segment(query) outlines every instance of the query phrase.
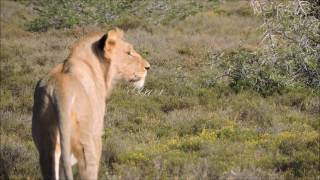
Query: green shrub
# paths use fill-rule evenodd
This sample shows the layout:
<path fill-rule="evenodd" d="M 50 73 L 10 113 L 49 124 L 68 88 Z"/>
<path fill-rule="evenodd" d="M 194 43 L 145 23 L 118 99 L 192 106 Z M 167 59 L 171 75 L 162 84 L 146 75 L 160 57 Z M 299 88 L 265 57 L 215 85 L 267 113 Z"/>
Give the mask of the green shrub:
<path fill-rule="evenodd" d="M 42 1 L 30 2 L 39 10 L 38 14 L 39 16 L 26 24 L 27 28 L 32 31 L 45 31 L 52 27 L 57 29 L 88 25 L 117 26 L 125 29 L 141 27 L 151 32 L 150 26 L 157 24 L 167 24 L 176 23 L 181 20 L 202 10 L 207 9 L 211 6 L 205 6 L 204 5 L 208 4 L 212 5 L 217 3 L 188 1 L 185 3 L 168 2 L 164 0 L 155 2 L 151 1 L 117 0 L 108 0 L 104 1 L 94 0 L 90 1 L 84 0 L 71 0 L 73 1 L 61 0 L 56 1 L 54 0 L 45 1 L 41 0 Z"/>
<path fill-rule="evenodd" d="M 166 113 L 168 113 L 174 110 L 179 110 L 189 108 L 195 105 L 196 105 L 197 102 L 194 102 L 196 101 L 190 98 L 178 98 L 172 97 L 174 98 L 164 100 L 163 104 L 161 106 L 161 110 Z"/>
<path fill-rule="evenodd" d="M 1 173 L 0 177 L 4 179 L 8 179 L 8 177 L 15 179 L 19 179 L 24 178 L 23 174 L 27 174 L 32 175 L 33 178 L 39 178 L 40 172 L 38 166 L 39 165 L 34 165 L 39 163 L 38 162 L 38 158 L 35 156 L 34 149 L 31 152 L 26 146 L 26 145 L 18 143 L 14 141 L 10 141 L 6 144 L 2 144 L 5 142 L 1 142 L 0 151 L 0 169 Z M 5 137 L 1 136 L 3 141 Z"/>
<path fill-rule="evenodd" d="M 229 86 L 236 92 L 239 92 L 243 90 L 251 89 L 259 93 L 264 96 L 269 96 L 275 93 L 279 93 L 283 90 L 284 86 L 282 79 L 278 77 L 276 73 L 272 71 L 272 68 L 267 65 L 261 64 L 260 59 L 260 54 L 258 53 L 252 52 L 245 49 L 241 49 L 235 52 L 231 52 L 225 56 L 226 60 L 223 66 L 227 68 L 228 73 L 230 80 Z"/>
<path fill-rule="evenodd" d="M 320 142 L 319 135 L 312 133 L 306 133 L 297 135 L 288 133 L 289 132 L 285 132 L 279 135 L 280 141 L 278 148 L 280 154 L 276 158 L 274 162 L 274 166 L 276 167 L 277 171 L 284 172 L 288 178 L 306 177 L 309 178 L 313 177 L 317 177 L 318 173 L 317 173 L 320 169 L 320 165 L 316 157 L 319 157 L 320 150 L 319 149 Z"/>
<path fill-rule="evenodd" d="M 54 28 L 58 29 L 63 28 L 68 28 L 76 26 L 88 25 L 89 24 L 94 25 L 100 23 L 108 23 L 112 22 L 118 13 L 130 7 L 131 7 L 133 0 L 127 0 L 116 1 L 112 0 L 104 1 L 93 0 L 95 1 L 77 0 L 68 1 L 66 0 L 61 0 L 57 1 L 53 0 L 47 1 L 40 1 L 35 5 L 40 9 L 39 13 L 39 17 L 28 23 L 27 24 L 28 29 L 32 31 L 45 31 L 49 28 Z"/>
<path fill-rule="evenodd" d="M 252 2 L 255 13 L 260 15 L 264 21 L 262 28 L 264 31 L 264 36 L 262 42 L 262 48 L 254 52 L 244 49 L 240 49 L 234 52 L 228 53 L 222 59 L 227 61 L 223 63 L 227 73 L 230 78 L 230 86 L 237 92 L 247 89 L 252 89 L 264 96 L 269 96 L 275 93 L 280 93 L 284 88 L 304 86 L 312 88 L 319 91 L 320 87 L 320 56 L 318 44 L 320 43 L 319 29 L 320 21 L 316 13 L 319 9 L 315 3 L 297 0 L 284 2 L 280 1 L 270 1 L 266 2 L 257 0 Z"/>
<path fill-rule="evenodd" d="M 147 27 L 143 25 L 143 22 L 138 17 L 130 16 L 125 16 L 120 18 L 116 21 L 115 22 L 115 26 L 116 26 L 126 31 L 126 30 L 130 29 L 134 29 L 140 27 L 140 26 L 144 26 L 145 28 Z"/>
<path fill-rule="evenodd" d="M 320 66 L 319 45 L 320 41 L 319 28 L 320 22 L 318 14 L 319 10 L 319 1 L 305 1 L 297 0 L 281 2 L 283 1 L 273 1 L 265 2 L 258 0 L 252 3 L 255 13 L 261 16 L 264 21 L 262 28 L 264 31 L 264 35 L 262 43 L 263 49 L 260 64 L 267 64 L 275 71 L 280 75 L 285 76 L 287 86 L 288 85 L 295 85 L 303 83 L 304 86 L 311 87 L 319 90 L 320 86 Z"/>

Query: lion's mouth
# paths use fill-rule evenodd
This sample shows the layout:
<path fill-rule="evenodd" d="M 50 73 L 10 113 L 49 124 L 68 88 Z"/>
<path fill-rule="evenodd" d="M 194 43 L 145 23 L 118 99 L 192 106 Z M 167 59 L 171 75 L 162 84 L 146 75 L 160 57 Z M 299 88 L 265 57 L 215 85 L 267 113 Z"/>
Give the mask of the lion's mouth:
<path fill-rule="evenodd" d="M 138 73 L 132 74 L 134 75 L 130 77 L 132 78 L 129 78 L 129 82 L 134 85 L 134 87 L 138 89 L 142 89 L 144 85 L 146 74 L 146 72 L 142 73 L 144 74 L 139 74 L 138 76 Z"/>
<path fill-rule="evenodd" d="M 135 79 L 130 79 L 129 81 L 130 83 L 134 83 L 140 81 L 142 79 L 140 78 L 133 78 Z"/>
<path fill-rule="evenodd" d="M 142 89 L 144 85 L 144 81 L 145 82 L 144 78 L 135 78 L 137 79 L 133 79 L 129 81 L 134 85 L 134 87 L 138 89 Z"/>

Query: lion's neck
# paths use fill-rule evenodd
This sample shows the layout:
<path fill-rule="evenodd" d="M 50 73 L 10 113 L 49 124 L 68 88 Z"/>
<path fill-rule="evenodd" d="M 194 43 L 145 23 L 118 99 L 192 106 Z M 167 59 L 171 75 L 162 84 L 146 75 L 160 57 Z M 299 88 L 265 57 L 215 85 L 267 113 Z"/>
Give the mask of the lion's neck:
<path fill-rule="evenodd" d="M 97 46 L 99 46 L 99 42 L 95 42 L 92 46 L 92 50 L 97 58 L 98 61 L 100 65 L 103 75 L 102 74 L 104 81 L 104 86 L 106 91 L 105 94 L 105 99 L 107 99 L 110 95 L 113 88 L 113 74 L 114 74 L 111 67 L 111 61 L 110 59 L 106 59 L 104 55 L 104 51 L 100 48 Z"/>
<path fill-rule="evenodd" d="M 73 51 L 68 59 L 69 62 L 72 61 L 76 63 L 69 63 L 72 64 L 78 64 L 80 60 L 80 62 L 85 63 L 88 68 L 89 66 L 90 71 L 93 71 L 94 80 L 96 85 L 100 92 L 96 93 L 102 94 L 104 99 L 107 99 L 110 95 L 114 84 L 113 80 L 113 76 L 114 72 L 112 71 L 111 64 L 110 60 L 105 58 L 103 49 L 99 46 L 99 38 L 101 38 L 102 34 L 98 34 L 93 36 L 92 36 L 80 41 L 75 47 L 74 45 Z"/>
<path fill-rule="evenodd" d="M 103 73 L 105 85 L 106 92 L 105 96 L 106 100 L 110 95 L 113 88 L 113 73 L 111 68 L 109 67 L 111 66 L 110 61 L 106 61 L 108 62 L 101 63 L 102 69 L 104 69 Z"/>

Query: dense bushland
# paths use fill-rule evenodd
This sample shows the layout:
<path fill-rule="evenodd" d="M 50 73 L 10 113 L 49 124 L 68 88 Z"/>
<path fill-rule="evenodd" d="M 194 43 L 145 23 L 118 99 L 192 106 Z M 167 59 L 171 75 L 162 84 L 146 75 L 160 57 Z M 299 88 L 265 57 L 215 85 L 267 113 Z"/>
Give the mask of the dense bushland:
<path fill-rule="evenodd" d="M 319 1 L 311 1 L 295 0 L 286 2 L 282 1 L 253 0 L 251 3 L 255 13 L 263 19 L 262 29 L 263 31 L 263 37 L 260 43 L 261 48 L 253 52 L 248 52 L 244 51 L 238 52 L 234 52 L 231 56 L 232 63 L 229 67 L 228 71 L 232 81 L 230 85 L 237 91 L 244 88 L 252 88 L 264 95 L 269 95 L 275 92 L 278 92 L 285 87 L 300 86 L 313 88 L 316 92 L 320 90 L 320 29 L 319 31 L 320 21 L 318 16 L 319 10 Z"/>
<path fill-rule="evenodd" d="M 108 0 L 104 1 L 94 0 L 93 1 L 79 0 L 68 1 L 64 0 L 50 0 L 48 1 L 30 2 L 30 4 L 34 5 L 39 12 L 39 16 L 32 21 L 27 23 L 29 30 L 36 31 L 45 31 L 49 28 L 68 28 L 77 26 L 98 25 L 104 25 L 108 27 L 117 26 L 123 29 L 142 27 L 147 28 L 153 25 L 160 24 L 170 24 L 184 19 L 189 16 L 208 8 L 214 4 L 217 4 L 217 1 L 185 1 L 169 2 L 165 0 L 155 1 L 154 0 L 148 1 L 144 0 L 140 1 L 128 0 Z"/>

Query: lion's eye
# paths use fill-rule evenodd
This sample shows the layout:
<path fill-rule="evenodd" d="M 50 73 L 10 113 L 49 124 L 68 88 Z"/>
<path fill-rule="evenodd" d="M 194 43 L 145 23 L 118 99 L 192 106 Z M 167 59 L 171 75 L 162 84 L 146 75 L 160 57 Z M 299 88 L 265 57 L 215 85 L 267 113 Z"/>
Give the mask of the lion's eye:
<path fill-rule="evenodd" d="M 126 53 L 130 56 L 131 56 L 131 52 L 129 51 Z"/>

